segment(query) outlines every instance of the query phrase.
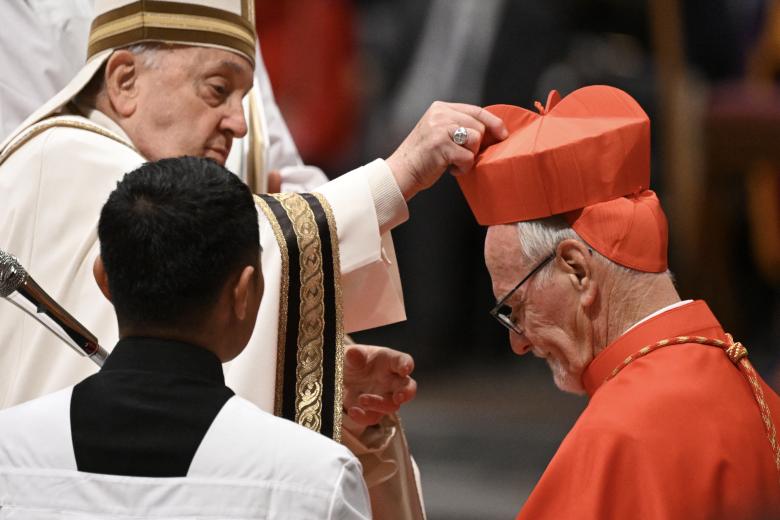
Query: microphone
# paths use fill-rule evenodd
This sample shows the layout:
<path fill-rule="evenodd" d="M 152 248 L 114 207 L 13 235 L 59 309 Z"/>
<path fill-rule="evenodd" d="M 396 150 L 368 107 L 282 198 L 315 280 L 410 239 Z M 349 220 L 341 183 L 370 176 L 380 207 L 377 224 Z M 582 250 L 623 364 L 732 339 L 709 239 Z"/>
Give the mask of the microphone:
<path fill-rule="evenodd" d="M 21 265 L 16 257 L 0 249 L 0 297 L 4 298 L 31 316 L 61 339 L 76 352 L 83 357 L 88 357 L 101 367 L 108 355 L 107 351 L 100 346 L 96 337 L 64 309 L 39 286 Z"/>

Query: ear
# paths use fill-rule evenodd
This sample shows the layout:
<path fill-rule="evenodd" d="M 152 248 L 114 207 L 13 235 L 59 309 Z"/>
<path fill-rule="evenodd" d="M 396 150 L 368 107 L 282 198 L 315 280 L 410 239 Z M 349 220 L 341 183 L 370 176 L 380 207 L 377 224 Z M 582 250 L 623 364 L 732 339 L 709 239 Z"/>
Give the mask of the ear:
<path fill-rule="evenodd" d="M 249 312 L 250 299 L 255 281 L 255 267 L 251 266 L 246 266 L 242 271 L 233 290 L 233 311 L 236 318 L 240 321 L 247 319 Z"/>
<path fill-rule="evenodd" d="M 598 289 L 593 276 L 595 264 L 591 249 L 579 240 L 568 239 L 559 243 L 556 250 L 556 256 L 559 267 L 563 269 L 574 289 L 580 293 L 580 301 L 584 307 L 589 307 L 595 301 Z"/>
<path fill-rule="evenodd" d="M 136 56 L 128 50 L 116 50 L 109 58 L 106 65 L 105 76 L 106 93 L 113 110 L 122 117 L 131 117 L 137 107 L 139 66 Z"/>
<path fill-rule="evenodd" d="M 93 274 L 98 286 L 103 294 L 109 302 L 112 302 L 107 274 L 101 256 L 98 254 L 93 264 Z"/>

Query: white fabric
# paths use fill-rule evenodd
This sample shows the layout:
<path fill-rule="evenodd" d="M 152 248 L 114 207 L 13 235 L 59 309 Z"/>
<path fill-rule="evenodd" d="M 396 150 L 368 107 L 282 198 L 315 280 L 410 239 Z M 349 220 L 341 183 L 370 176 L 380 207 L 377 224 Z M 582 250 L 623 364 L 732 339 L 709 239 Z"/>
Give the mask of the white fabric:
<path fill-rule="evenodd" d="M 225 405 L 215 419 L 197 451 L 185 478 L 145 478 L 81 473 L 77 471 L 70 433 L 69 409 L 72 387 L 53 394 L 0 412 L 0 520 L 51 520 L 153 518 L 161 520 L 190 519 L 366 519 L 371 517 L 369 499 L 361 474 L 360 464 L 346 448 L 306 429 L 262 411 L 244 399 L 233 397 Z"/>
<path fill-rule="evenodd" d="M 655 317 L 656 316 L 673 309 L 694 302 L 690 299 L 681 301 L 675 303 L 664 307 L 652 313 L 638 321 L 626 330 L 624 334 L 629 331 L 641 324 Z"/>
<path fill-rule="evenodd" d="M 144 159 L 127 146 L 95 133 L 78 129 L 57 127 L 46 131 L 27 142 L 0 166 L 0 192 L 3 202 L 0 206 L 0 248 L 16 255 L 36 280 L 60 303 L 98 337 L 103 346 L 115 345 L 117 333 L 112 307 L 103 297 L 92 278 L 92 264 L 99 251 L 96 230 L 100 208 L 124 173 L 140 165 Z M 388 168 L 383 161 L 377 161 L 322 186 L 322 190 L 332 205 L 337 224 L 344 286 L 344 308 L 349 324 L 371 327 L 402 319 L 403 311 L 397 268 L 391 249 L 383 251 L 367 176 Z M 3 300 L 0 304 L 0 380 L 0 407 L 6 407 L 73 384 L 95 371 L 92 361 L 78 357 L 49 332 Z M 248 347 L 225 371 L 229 386 L 267 411 L 273 410 L 280 272 L 280 255 L 274 234 L 265 218 L 260 215 L 263 269 L 266 287 L 255 332 Z M 360 287 L 352 287 L 353 282 L 364 284 Z M 392 302 L 387 295 L 398 296 Z"/>
<path fill-rule="evenodd" d="M 83 76 L 93 74 L 87 70 L 81 70 L 86 52 L 93 0 L 32 0 L 28 2 L 14 0 L 10 2 L 0 2 L 0 16 L 7 28 L 0 32 L 0 135 L 0 142 L 19 132 L 18 126 L 46 101 L 53 97 L 79 73 Z M 328 179 L 318 167 L 304 165 L 275 100 L 269 77 L 258 45 L 252 95 L 256 96 L 262 140 L 262 176 L 272 171 L 280 171 L 282 192 L 309 192 L 326 183 Z M 402 195 L 395 181 L 383 171 L 369 179 L 381 233 L 387 232 L 408 219 L 408 211 Z M 249 150 L 246 137 L 234 141 L 226 166 L 245 180 L 249 177 L 246 169 Z M 92 70 L 111 53 L 103 53 L 102 58 L 93 60 Z M 245 113 L 249 101 L 245 98 Z"/>
<path fill-rule="evenodd" d="M 93 0 L 12 0 L 0 2 L 0 18 L 3 22 L 3 29 L 0 33 L 0 134 L 0 142 L 4 141 L 24 120 L 71 81 L 84 64 L 92 15 Z M 269 78 L 258 46 L 256 59 L 255 82 L 261 114 L 261 126 L 264 144 L 264 171 L 279 170 L 282 175 L 282 191 L 309 191 L 326 182 L 327 178 L 319 168 L 303 165 L 296 147 L 275 101 Z M 242 170 L 246 154 L 245 139 L 235 140 L 229 161 L 230 170 L 247 177 Z"/>
<path fill-rule="evenodd" d="M 138 166 L 143 160 L 124 146 L 97 135 L 75 130 L 52 129 L 23 146 L 0 170 L 0 249 L 15 253 L 45 289 L 96 334 L 103 345 L 114 345 L 117 336 L 112 309 L 99 292 L 91 276 L 91 265 L 98 251 L 96 225 L 100 207 L 122 174 Z M 401 287 L 389 230 L 409 218 L 406 204 L 387 166 L 379 160 L 338 182 L 344 191 L 340 196 L 326 185 L 323 189 L 332 200 L 339 230 L 346 331 L 356 331 L 405 319 Z M 0 0 L 0 18 L 4 25 L 0 41 L 0 142 L 10 138 L 8 134 L 76 75 L 85 56 L 93 0 Z M 92 362 L 73 353 L 47 331 L 6 302 L 0 302 L 0 409 L 75 383 L 95 371 Z M 237 392 L 267 410 L 272 410 L 275 376 L 280 260 L 269 224 L 260 218 L 266 288 L 255 333 L 246 351 L 226 368 L 226 381 Z M 283 191 L 310 191 L 328 182 L 321 170 L 303 164 L 274 98 L 268 76 L 258 47 L 253 94 L 257 96 L 262 143 L 262 172 L 280 171 Z M 248 149 L 245 139 L 235 140 L 227 166 L 245 180 Z M 87 114 L 93 122 L 125 138 L 123 131 L 101 113 Z M 385 517 L 413 518 L 402 511 L 406 505 L 397 502 L 397 510 Z M 392 509 L 392 502 L 374 495 L 374 500 Z M 396 462 L 403 467 L 411 464 L 408 454 Z M 362 448 L 360 440 L 348 444 L 354 451 Z M 416 508 L 417 496 L 407 500 Z M 378 241 L 377 226 L 383 235 Z M 402 437 L 395 434 L 393 444 Z M 92 73 L 82 68 L 81 75 Z"/>
<path fill-rule="evenodd" d="M 24 119 L 67 84 L 82 66 L 86 56 L 86 43 L 92 15 L 92 0 L 7 0 L 0 3 L 0 19 L 2 26 L 0 33 L 0 143 L 4 140 Z"/>

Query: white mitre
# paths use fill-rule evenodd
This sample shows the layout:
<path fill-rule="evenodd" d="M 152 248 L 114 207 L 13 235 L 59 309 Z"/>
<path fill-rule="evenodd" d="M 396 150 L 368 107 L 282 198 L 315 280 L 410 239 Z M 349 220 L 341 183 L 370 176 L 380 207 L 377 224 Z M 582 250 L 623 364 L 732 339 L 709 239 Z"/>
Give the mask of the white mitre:
<path fill-rule="evenodd" d="M 61 111 L 89 82 L 107 60 L 114 50 L 136 44 L 150 42 L 157 42 L 219 48 L 234 52 L 246 58 L 254 67 L 256 42 L 254 0 L 95 0 L 93 21 L 91 25 L 85 65 L 65 87 L 30 116 L 0 145 L 0 153 L 24 131 L 32 125 Z"/>

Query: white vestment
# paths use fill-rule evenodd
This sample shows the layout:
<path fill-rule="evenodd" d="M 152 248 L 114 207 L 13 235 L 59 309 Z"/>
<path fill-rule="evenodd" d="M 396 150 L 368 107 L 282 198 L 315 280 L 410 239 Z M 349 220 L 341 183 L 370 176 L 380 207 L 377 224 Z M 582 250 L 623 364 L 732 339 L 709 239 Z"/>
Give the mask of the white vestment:
<path fill-rule="evenodd" d="M 72 128 L 57 128 L 46 131 L 23 145 L 0 168 L 0 248 L 14 254 L 48 292 L 97 335 L 102 345 L 109 347 L 116 341 L 115 317 L 92 280 L 91 266 L 98 249 L 95 225 L 101 207 L 121 175 L 139 166 L 144 159 L 121 143 L 93 133 Z M 389 231 L 408 217 L 405 205 L 385 163 L 377 161 L 330 183 L 319 168 L 304 165 L 274 99 L 268 76 L 258 47 L 255 71 L 255 87 L 244 100 L 254 96 L 259 139 L 250 145 L 248 138 L 235 139 L 226 167 L 248 181 L 249 153 L 259 150 L 255 190 L 262 191 L 267 171 L 280 171 L 283 191 L 311 191 L 320 186 L 334 209 L 340 242 L 345 326 L 347 333 L 405 319 L 402 295 Z M 0 34 L 0 69 L 6 79 L 0 78 L 0 139 L 76 75 L 86 53 L 91 0 L 36 0 L 29 2 L 0 2 L 0 19 L 10 23 Z M 42 327 L 5 302 L 0 302 L 0 409 L 72 384 L 96 370 L 88 360 L 80 359 Z M 272 411 L 278 312 L 280 258 L 267 221 L 261 214 L 260 221 L 266 289 L 255 334 L 245 352 L 225 368 L 227 382 L 237 393 Z M 360 456 L 377 513 L 379 503 L 386 503 L 388 518 L 420 518 L 424 515 L 415 497 L 410 514 L 398 512 L 402 500 L 378 498 L 417 496 L 413 467 L 396 419 L 390 418 L 358 440 L 345 430 L 343 442 Z M 89 115 L 91 121 L 126 139 L 120 128 L 97 111 Z M 9 80 L 23 74 L 24 80 Z"/>
<path fill-rule="evenodd" d="M 99 252 L 96 227 L 102 205 L 123 175 L 145 161 L 127 144 L 120 128 L 98 111 L 93 111 L 89 118 L 59 115 L 72 125 L 99 123 L 106 135 L 73 127 L 53 126 L 24 142 L 0 166 L 0 248 L 15 255 L 42 287 L 100 339 L 101 344 L 109 349 L 117 340 L 117 326 L 111 305 L 104 299 L 92 277 L 92 265 Z M 332 206 L 339 237 L 345 328 L 347 332 L 391 323 L 406 318 L 391 237 L 380 235 L 380 228 L 392 227 L 406 218 L 406 206 L 388 202 L 387 198 L 404 200 L 384 161 L 378 160 L 326 184 L 319 189 Z M 97 367 L 88 359 L 79 357 L 50 332 L 6 301 L 0 301 L 0 407 L 7 407 L 74 384 L 94 372 Z M 244 352 L 225 367 L 226 382 L 236 393 L 270 412 L 274 406 L 280 272 L 280 251 L 270 226 L 261 211 L 259 216 L 265 289 L 254 335 Z M 388 436 L 356 439 L 346 433 L 343 440 L 373 472 L 365 476 L 375 504 L 382 504 L 389 512 L 379 518 L 422 518 L 412 466 L 397 426 L 385 424 L 382 429 Z M 407 502 L 378 498 L 399 495 L 410 498 Z"/>
<path fill-rule="evenodd" d="M 15 0 L 0 2 L 0 20 L 4 25 L 0 35 L 0 142 L 4 141 L 26 118 L 64 87 L 76 74 L 83 65 L 86 56 L 89 30 L 92 19 L 92 0 Z M 281 191 L 308 192 L 328 181 L 320 168 L 304 165 L 275 100 L 266 68 L 258 45 L 252 95 L 256 97 L 260 129 L 261 162 L 259 166 L 262 172 L 280 171 L 282 183 Z M 246 158 L 249 150 L 245 139 L 235 139 L 227 167 L 247 181 Z"/>
<path fill-rule="evenodd" d="M 117 125 L 97 111 L 91 111 L 91 120 L 75 116 L 63 116 L 73 125 L 98 123 L 107 135 L 74 127 L 52 126 L 22 144 L 0 166 L 0 223 L 0 248 L 17 256 L 37 282 L 107 346 L 115 344 L 118 337 L 113 309 L 100 292 L 92 277 L 92 265 L 99 251 L 96 229 L 101 207 L 122 176 L 144 163 Z M 385 162 L 378 160 L 326 184 L 319 189 L 332 205 L 338 231 L 344 302 L 345 328 L 347 332 L 378 326 L 404 318 L 401 292 L 391 239 L 380 237 L 375 201 L 381 190 L 399 191 Z M 0 310 L 0 407 L 7 407 L 68 386 L 93 373 L 97 368 L 91 361 L 79 358 L 48 331 L 3 300 Z M 259 215 L 265 288 L 255 332 L 246 350 L 226 367 L 226 379 L 230 387 L 265 410 L 273 410 L 281 256 L 272 230 L 263 213 Z M 403 204 L 394 222 L 403 221 L 406 209 Z"/>
<path fill-rule="evenodd" d="M 346 448 L 322 436 L 260 410 L 251 403 L 237 396 L 230 398 L 218 413 L 197 450 L 185 477 L 159 478 L 107 475 L 77 471 L 70 426 L 71 387 L 0 412 L 0 520 L 95 520 L 141 518 L 161 520 L 205 519 L 234 520 L 263 519 L 359 520 L 371 518 L 369 499 L 361 474 L 360 464 Z"/>

